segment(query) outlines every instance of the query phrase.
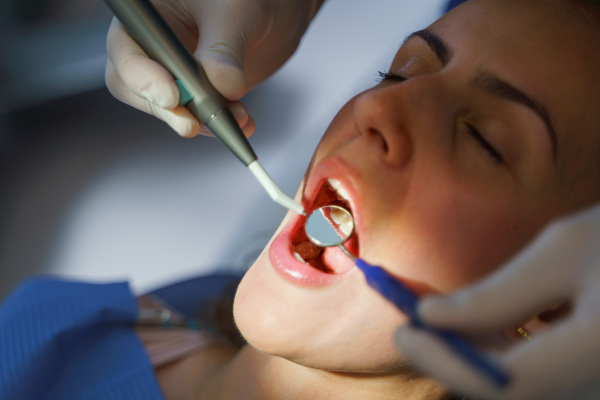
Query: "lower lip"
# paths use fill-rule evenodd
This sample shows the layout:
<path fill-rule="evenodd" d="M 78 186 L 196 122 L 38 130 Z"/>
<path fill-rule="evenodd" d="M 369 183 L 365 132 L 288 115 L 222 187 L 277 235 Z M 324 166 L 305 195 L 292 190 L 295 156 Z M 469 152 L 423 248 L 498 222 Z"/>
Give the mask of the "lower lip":
<path fill-rule="evenodd" d="M 269 251 L 269 257 L 271 264 L 274 268 L 283 278 L 296 285 L 312 287 L 321 287 L 333 284 L 344 278 L 353 268 L 344 268 L 344 272 L 338 273 L 326 273 L 297 260 L 294 256 L 292 250 L 292 238 L 293 234 L 303 222 L 304 218 L 297 216 L 292 219 L 283 229 L 272 242 Z M 349 258 L 343 262 L 353 263 Z"/>

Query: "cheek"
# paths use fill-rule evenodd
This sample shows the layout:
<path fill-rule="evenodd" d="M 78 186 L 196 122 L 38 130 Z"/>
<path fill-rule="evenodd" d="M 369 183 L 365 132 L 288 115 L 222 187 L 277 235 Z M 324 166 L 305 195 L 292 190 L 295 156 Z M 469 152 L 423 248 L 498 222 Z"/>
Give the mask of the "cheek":
<path fill-rule="evenodd" d="M 436 245 L 435 251 L 430 252 L 432 268 L 425 271 L 432 275 L 440 290 L 446 292 L 463 286 L 484 275 L 496 267 L 508 256 L 506 242 L 513 228 L 513 222 L 500 212 L 496 213 L 490 212 L 490 208 L 464 202 L 460 208 L 453 207 L 439 213 L 425 223 L 428 229 L 426 233 Z"/>
<path fill-rule="evenodd" d="M 395 266 L 395 270 L 399 275 L 424 284 L 433 292 L 450 292 L 483 276 L 500 265 L 528 240 L 532 231 L 527 225 L 527 216 L 524 208 L 518 206 L 518 202 L 504 191 L 479 186 L 480 190 L 474 190 L 472 183 L 455 180 L 450 175 L 421 177 L 413 180 L 401 205 L 392 213 L 394 222 L 380 226 L 380 238 L 372 254 L 391 254 L 380 262 Z"/>

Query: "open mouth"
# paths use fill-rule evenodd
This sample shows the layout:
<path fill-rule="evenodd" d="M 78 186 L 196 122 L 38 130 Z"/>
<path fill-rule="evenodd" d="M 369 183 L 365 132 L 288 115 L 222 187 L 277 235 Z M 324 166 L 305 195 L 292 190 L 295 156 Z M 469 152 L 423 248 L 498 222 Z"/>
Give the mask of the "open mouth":
<path fill-rule="evenodd" d="M 302 218 L 297 225 L 293 234 L 291 242 L 293 255 L 297 260 L 306 264 L 324 273 L 333 274 L 345 272 L 345 270 L 341 270 L 339 263 L 334 263 L 335 257 L 325 257 L 325 253 L 333 250 L 339 252 L 339 249 L 327 249 L 319 246 L 310 241 L 305 231 L 304 226 L 306 218 Z M 347 210 L 352 214 L 352 210 L 348 194 L 339 181 L 332 179 L 327 179 L 323 183 L 317 193 L 310 207 L 306 210 L 308 216 L 313 211 L 323 206 L 334 205 L 341 207 Z M 347 234 L 352 230 L 353 221 L 340 215 L 333 213 L 325 215 L 338 229 Z M 358 255 L 358 237 L 355 232 L 343 245 L 353 254 Z"/>

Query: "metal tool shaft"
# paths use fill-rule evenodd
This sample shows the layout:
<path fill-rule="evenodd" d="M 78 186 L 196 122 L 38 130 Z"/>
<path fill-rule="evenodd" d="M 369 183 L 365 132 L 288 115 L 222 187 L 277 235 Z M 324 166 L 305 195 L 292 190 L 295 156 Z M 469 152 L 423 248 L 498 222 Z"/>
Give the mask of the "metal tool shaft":
<path fill-rule="evenodd" d="M 173 76 L 180 80 L 194 97 L 186 106 L 198 120 L 202 123 L 221 141 L 247 166 L 258 158 L 228 107 L 225 99 L 211 84 L 204 70 L 180 41 L 149 0 L 104 0 L 109 7 L 134 39 L 150 57 L 170 71 Z"/>

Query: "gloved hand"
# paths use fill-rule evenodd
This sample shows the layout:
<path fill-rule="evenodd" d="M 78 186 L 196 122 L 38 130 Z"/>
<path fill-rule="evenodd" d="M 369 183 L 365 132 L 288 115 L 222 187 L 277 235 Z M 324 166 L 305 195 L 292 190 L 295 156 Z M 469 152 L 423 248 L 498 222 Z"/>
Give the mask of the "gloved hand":
<path fill-rule="evenodd" d="M 324 0 L 155 0 L 154 5 L 179 38 L 201 63 L 214 87 L 227 99 L 231 101 L 230 107 L 247 136 L 254 132 L 254 122 L 243 105 L 238 101 L 246 92 L 276 71 L 295 51 L 303 34 Z M 108 59 L 105 76 L 108 89 L 116 98 L 132 106 L 155 116 L 166 122 L 183 137 L 192 137 L 201 132 L 201 126 L 186 108 L 178 104 L 179 92 L 171 74 L 161 66 L 148 58 L 115 17 L 110 27 L 107 39 Z M 209 134 L 205 127 L 202 133 Z"/>
<path fill-rule="evenodd" d="M 432 297 L 421 300 L 419 312 L 424 321 L 431 325 L 450 329 L 470 335 L 479 335 L 509 326 L 515 326 L 547 308 L 566 302 L 570 304 L 570 314 L 551 324 L 538 334 L 532 334 L 529 341 L 521 340 L 502 350 L 496 355 L 500 364 L 505 366 L 511 377 L 511 382 L 505 390 L 494 389 L 431 335 L 410 327 L 403 327 L 397 331 L 396 341 L 402 352 L 421 370 L 457 392 L 485 399 L 570 399 L 600 399 L 600 205 L 551 224 L 536 240 L 511 262 L 487 279 L 447 297 Z"/>

